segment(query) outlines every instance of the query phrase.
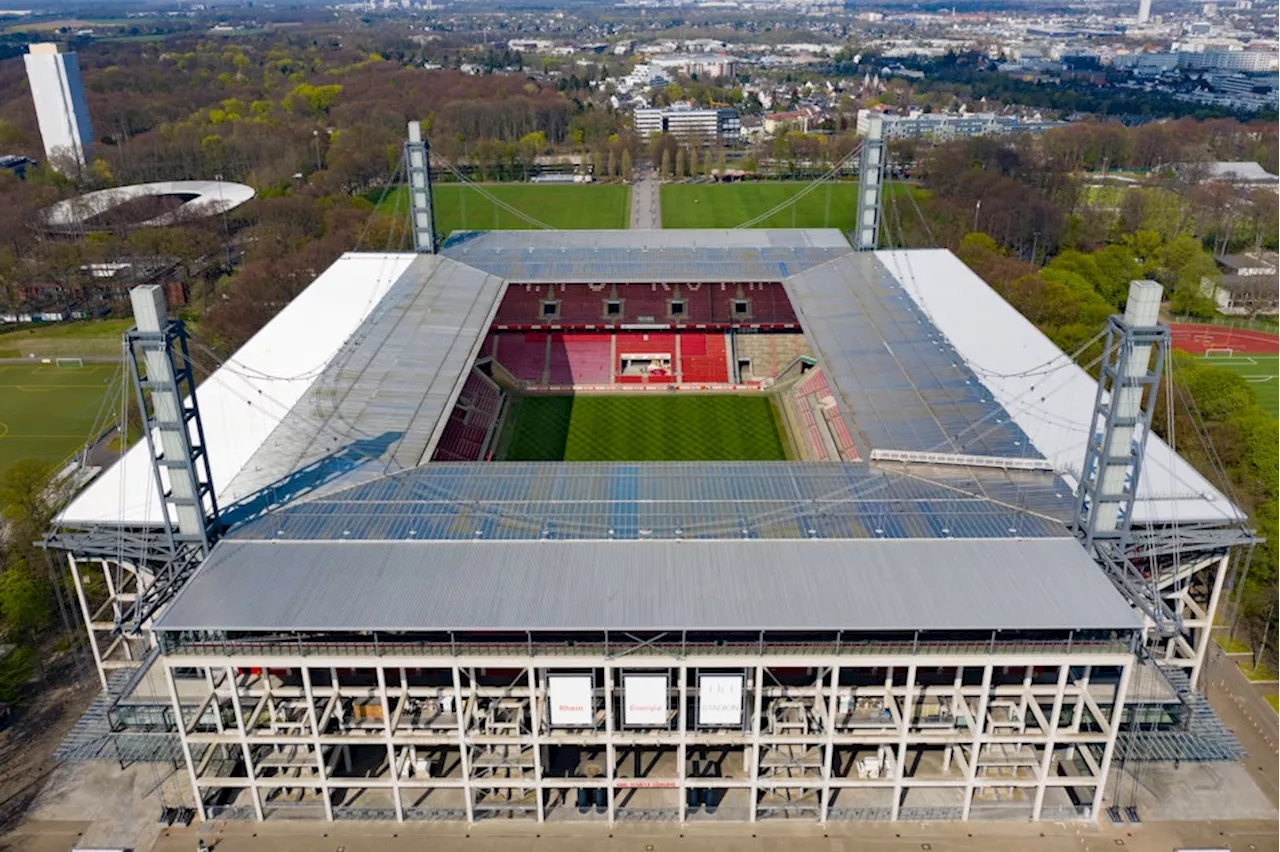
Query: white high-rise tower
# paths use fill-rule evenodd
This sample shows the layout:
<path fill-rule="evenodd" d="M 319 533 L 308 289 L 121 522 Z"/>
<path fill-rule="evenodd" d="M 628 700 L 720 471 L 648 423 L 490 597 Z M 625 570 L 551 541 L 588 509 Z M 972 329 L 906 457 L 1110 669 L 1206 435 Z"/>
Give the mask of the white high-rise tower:
<path fill-rule="evenodd" d="M 1137 23 L 1144 24 L 1149 21 L 1151 8 L 1151 0 L 1140 0 L 1137 18 Z"/>
<path fill-rule="evenodd" d="M 57 45 L 50 43 L 31 44 L 24 60 L 37 114 L 38 123 L 49 165 L 60 171 L 75 172 L 85 165 L 93 137 L 76 53 L 59 53 Z"/>

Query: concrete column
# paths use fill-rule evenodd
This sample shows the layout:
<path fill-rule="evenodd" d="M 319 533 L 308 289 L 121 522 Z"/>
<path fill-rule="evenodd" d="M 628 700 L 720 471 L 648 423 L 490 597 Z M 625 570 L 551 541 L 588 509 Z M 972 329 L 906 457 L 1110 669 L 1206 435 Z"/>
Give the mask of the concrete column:
<path fill-rule="evenodd" d="M 544 798 L 541 732 L 541 703 L 538 693 L 537 668 L 531 665 L 526 669 L 529 686 L 530 702 L 530 720 L 532 737 L 535 778 L 535 797 L 537 808 L 537 822 L 542 823 L 544 819 L 545 802 Z"/>
<path fill-rule="evenodd" d="M 976 776 L 982 745 L 986 737 L 987 713 L 994 665 L 986 664 L 984 670 L 981 691 L 978 704 L 977 718 L 973 720 L 974 726 L 970 757 L 967 766 L 965 791 L 962 816 L 962 820 L 967 821 L 970 816 Z"/>
<path fill-rule="evenodd" d="M 1048 780 L 1052 765 L 1052 759 L 1056 744 L 1064 697 L 1070 670 L 1070 665 L 1060 665 L 1054 701 L 1051 711 L 1044 751 L 1040 767 L 1039 780 L 1034 800 L 1032 821 L 1040 820 Z"/>
<path fill-rule="evenodd" d="M 820 812 L 820 824 L 825 825 L 828 820 L 834 761 L 834 747 L 835 725 L 838 708 L 839 684 L 841 666 L 837 663 L 830 668 L 831 687 L 826 697 L 828 706 L 827 727 L 824 749 L 822 801 Z"/>
<path fill-rule="evenodd" d="M 1124 666 L 1118 686 L 1112 714 L 1108 723 L 1109 727 L 1108 735 L 1099 769 L 1097 784 L 1091 808 L 1090 819 L 1097 820 L 1100 811 L 1108 774 L 1115 747 L 1128 689 L 1133 670 L 1138 663 L 1135 658 Z"/>
<path fill-rule="evenodd" d="M 247 737 L 248 730 L 238 690 L 239 686 L 235 666 L 227 666 L 228 682 L 231 688 L 231 696 L 237 723 L 241 749 L 250 783 L 250 791 L 256 815 L 259 821 L 265 820 L 261 794 L 257 784 L 256 770 Z"/>
<path fill-rule="evenodd" d="M 1209 645 L 1212 641 L 1212 631 L 1225 579 L 1228 572 L 1229 554 L 1225 554 L 1218 562 L 1218 566 L 1205 616 L 1206 624 L 1197 640 L 1195 651 L 1195 661 L 1190 673 L 1190 680 L 1193 688 L 1200 688 L 1199 682 Z"/>
<path fill-rule="evenodd" d="M 392 721 L 389 697 L 387 691 L 385 668 L 380 665 L 375 668 L 378 687 L 378 692 L 383 714 L 384 736 L 392 785 L 393 798 L 397 822 L 404 822 L 399 772 L 396 762 L 396 755 L 394 745 L 392 741 Z"/>
<path fill-rule="evenodd" d="M 304 693 L 308 707 L 308 717 L 311 728 L 312 745 L 320 782 L 324 808 L 327 820 L 333 822 L 333 813 L 331 799 L 329 793 L 327 769 L 324 757 L 324 750 L 320 740 L 319 720 L 316 713 L 313 686 L 310 676 L 309 668 L 303 664 L 300 668 Z"/>
<path fill-rule="evenodd" d="M 900 804 L 904 787 L 906 752 L 915 698 L 916 663 L 910 663 L 907 667 L 907 675 L 903 701 L 900 710 L 901 719 L 899 728 L 893 791 L 894 798 L 891 807 L 891 821 L 897 821 L 899 817 Z"/>
<path fill-rule="evenodd" d="M 683 824 L 687 819 L 687 798 L 688 740 L 687 725 L 688 710 L 688 668 L 682 664 L 677 668 L 678 688 L 678 708 L 677 717 L 678 733 L 677 762 L 679 823 Z"/>
<path fill-rule="evenodd" d="M 603 668 L 604 678 L 604 687 L 603 691 L 606 732 L 606 756 L 607 768 L 606 777 L 608 785 L 607 794 L 607 811 L 608 823 L 611 828 L 616 821 L 615 806 L 616 747 L 614 733 L 613 702 L 613 675 L 614 669 L 606 662 Z"/>
<path fill-rule="evenodd" d="M 84 591 L 82 579 L 78 569 L 78 563 L 74 556 L 68 552 L 68 559 L 90 646 L 99 678 L 104 692 L 108 689 L 107 679 L 103 665 L 102 658 L 93 625 L 94 621 Z"/>
<path fill-rule="evenodd" d="M 471 766 L 469 750 L 466 733 L 466 716 L 464 708 L 459 669 L 456 662 L 451 666 L 457 722 L 457 733 L 460 750 L 460 758 L 463 777 L 466 814 L 468 825 L 475 825 Z"/>
<path fill-rule="evenodd" d="M 177 725 L 188 774 L 198 815 L 201 821 L 205 821 L 207 817 L 200 790 L 194 761 L 188 738 L 187 725 L 182 713 L 181 705 L 175 680 L 172 671 L 168 665 L 163 665 L 167 684 Z"/>
<path fill-rule="evenodd" d="M 764 665 L 758 664 L 755 669 L 754 680 L 753 711 L 751 723 L 751 740 L 750 749 L 751 759 L 750 776 L 751 780 L 750 795 L 750 823 L 757 822 L 757 805 L 761 767 L 761 744 L 760 739 L 764 686 Z"/>

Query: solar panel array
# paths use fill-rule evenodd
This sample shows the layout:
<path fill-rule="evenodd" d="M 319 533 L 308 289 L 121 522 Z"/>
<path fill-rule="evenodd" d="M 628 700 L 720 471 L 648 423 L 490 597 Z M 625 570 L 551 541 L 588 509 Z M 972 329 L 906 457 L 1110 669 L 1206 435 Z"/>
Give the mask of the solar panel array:
<path fill-rule="evenodd" d="M 489 463 L 432 464 L 276 510 L 231 531 L 231 538 L 299 540 L 607 539 L 994 538 L 1062 536 L 1070 513 L 1070 489 L 1049 474 L 926 468 L 912 465 L 912 474 L 865 464 L 768 462 L 646 463 L 493 462 Z"/>
<path fill-rule="evenodd" d="M 487 247 L 464 244 L 444 251 L 445 256 L 513 282 L 524 283 L 621 283 L 758 282 L 779 281 L 815 266 L 850 253 L 849 247 L 774 246 L 736 247 L 698 247 L 694 246 L 595 248 L 529 246 L 524 248 Z"/>
<path fill-rule="evenodd" d="M 860 252 L 838 262 L 815 267 L 784 282 L 804 329 L 841 402 L 841 410 L 851 413 L 861 451 L 885 449 L 1038 459 L 1043 458 L 1026 435 L 967 366 L 961 356 L 874 255 Z M 899 277 L 909 281 L 910 269 L 903 269 Z"/>

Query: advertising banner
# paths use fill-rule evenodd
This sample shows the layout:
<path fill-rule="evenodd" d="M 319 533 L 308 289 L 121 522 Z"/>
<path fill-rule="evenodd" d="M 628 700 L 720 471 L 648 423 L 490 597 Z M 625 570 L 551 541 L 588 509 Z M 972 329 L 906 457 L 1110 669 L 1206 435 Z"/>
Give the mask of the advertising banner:
<path fill-rule="evenodd" d="M 623 725 L 631 727 L 659 727 L 668 725 L 668 681 L 666 675 L 640 674 L 623 674 Z"/>
<path fill-rule="evenodd" d="M 744 679 L 743 675 L 708 675 L 699 675 L 698 717 L 697 722 L 699 726 L 740 727 L 743 719 L 743 695 Z"/>
<path fill-rule="evenodd" d="M 547 679 L 550 724 L 555 727 L 592 727 L 594 722 L 593 681 L 592 675 L 549 675 Z"/>

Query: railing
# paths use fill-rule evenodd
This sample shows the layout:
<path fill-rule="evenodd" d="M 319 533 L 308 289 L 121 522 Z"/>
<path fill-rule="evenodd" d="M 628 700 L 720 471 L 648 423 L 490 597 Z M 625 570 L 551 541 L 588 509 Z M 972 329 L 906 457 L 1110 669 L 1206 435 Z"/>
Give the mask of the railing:
<path fill-rule="evenodd" d="M 1087 805 L 1059 805 L 1042 807 L 1041 816 L 1041 821 L 1066 821 L 1089 820 L 1091 813 L 1091 807 Z"/>
<path fill-rule="evenodd" d="M 887 806 L 882 807 L 867 807 L 829 808 L 828 815 L 828 821 L 882 822 L 889 822 L 892 818 L 892 809 Z"/>
<path fill-rule="evenodd" d="M 425 642 L 356 642 L 235 640 L 173 643 L 168 653 L 172 656 L 218 656 L 395 657 L 410 656 L 447 658 L 456 656 L 477 657 L 604 657 L 612 659 L 668 657 L 673 658 L 731 656 L 769 657 L 835 655 L 844 657 L 920 655 L 927 656 L 1007 654 L 1034 655 L 1128 653 L 1129 647 L 1126 639 L 1096 640 L 929 642 L 730 643 L 658 643 L 639 645 L 592 643 L 557 644 L 519 643 L 475 643 L 457 644 Z"/>
<path fill-rule="evenodd" d="M 256 820 L 256 812 L 252 806 L 236 805 L 223 805 L 206 807 L 206 813 L 209 820 Z"/>
<path fill-rule="evenodd" d="M 615 812 L 615 819 L 619 821 L 642 822 L 675 822 L 679 820 L 679 808 L 617 808 Z"/>
<path fill-rule="evenodd" d="M 345 820 L 368 820 L 393 821 L 397 818 L 395 809 L 379 808 L 333 807 L 333 817 L 334 821 Z"/>

